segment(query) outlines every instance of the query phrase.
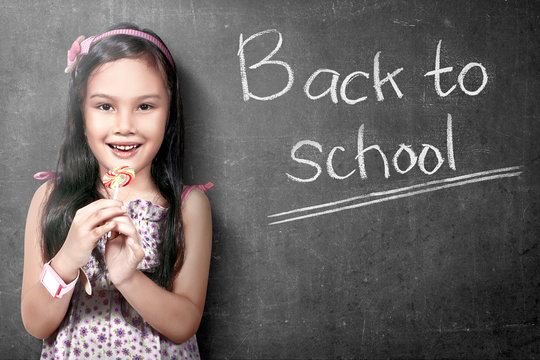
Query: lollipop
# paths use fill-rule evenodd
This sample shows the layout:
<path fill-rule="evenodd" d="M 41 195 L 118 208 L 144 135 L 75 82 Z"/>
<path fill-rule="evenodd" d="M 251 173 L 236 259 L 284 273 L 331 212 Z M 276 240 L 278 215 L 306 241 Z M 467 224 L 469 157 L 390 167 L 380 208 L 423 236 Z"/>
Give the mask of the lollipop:
<path fill-rule="evenodd" d="M 104 185 L 109 188 L 115 188 L 113 199 L 116 200 L 118 193 L 118 188 L 126 186 L 134 179 L 135 175 L 135 171 L 131 168 L 127 166 L 121 166 L 108 171 L 107 171 L 102 180 Z"/>
<path fill-rule="evenodd" d="M 106 172 L 106 173 L 103 177 L 102 181 L 105 186 L 109 188 L 114 188 L 113 200 L 117 199 L 119 187 L 123 187 L 128 185 L 135 177 L 135 171 L 131 168 L 127 166 L 120 166 Z M 111 232 L 109 231 L 107 238 L 111 238 Z"/>

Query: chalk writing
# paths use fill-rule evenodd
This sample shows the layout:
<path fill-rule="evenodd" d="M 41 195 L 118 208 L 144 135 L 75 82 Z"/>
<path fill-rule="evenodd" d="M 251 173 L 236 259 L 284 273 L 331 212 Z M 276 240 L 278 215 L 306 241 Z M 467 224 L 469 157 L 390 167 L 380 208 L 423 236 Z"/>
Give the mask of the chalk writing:
<path fill-rule="evenodd" d="M 309 99 L 316 100 L 329 94 L 333 103 L 338 103 L 337 89 L 337 85 L 339 81 L 340 74 L 336 71 L 331 69 L 318 69 L 309 77 L 304 86 L 304 92 Z M 373 62 L 373 88 L 375 89 L 376 95 L 378 101 L 383 101 L 384 97 L 381 86 L 388 82 L 391 84 L 398 98 L 402 98 L 403 94 L 399 88 L 394 78 L 398 74 L 404 69 L 400 67 L 391 73 L 387 73 L 387 76 L 380 80 L 380 69 L 379 58 L 381 53 L 380 51 L 376 53 Z M 347 87 L 353 79 L 361 75 L 367 79 L 369 79 L 369 74 L 362 71 L 354 71 L 345 77 L 340 87 L 340 96 L 343 101 L 348 104 L 353 105 L 359 102 L 366 100 L 368 96 L 363 96 L 356 99 L 349 99 L 346 93 Z M 313 82 L 321 73 L 329 73 L 333 75 L 329 86 L 323 93 L 316 95 L 312 95 L 310 89 Z"/>
<path fill-rule="evenodd" d="M 245 101 L 252 99 L 263 101 L 273 100 L 284 95 L 292 88 L 294 81 L 294 72 L 290 64 L 282 60 L 273 59 L 280 49 L 283 43 L 283 35 L 275 29 L 269 29 L 257 33 L 244 40 L 244 36 L 240 33 L 238 51 L 243 99 Z M 329 96 L 332 103 L 337 104 L 340 99 L 347 104 L 352 105 L 368 100 L 368 94 L 354 99 L 349 98 L 347 94 L 347 87 L 353 80 L 360 76 L 366 79 L 370 79 L 370 73 L 358 70 L 353 71 L 346 76 L 339 86 L 339 97 L 338 93 L 338 86 L 341 74 L 335 70 L 327 68 L 321 68 L 314 71 L 308 78 L 303 87 L 303 91 L 309 99 L 316 100 Z M 255 70 L 264 65 L 275 65 L 281 71 L 285 70 L 287 74 L 287 82 L 280 91 L 266 96 L 255 95 L 249 90 L 248 70 Z M 481 93 L 487 84 L 488 78 L 486 68 L 479 62 L 469 62 L 459 73 L 457 81 L 464 94 L 471 96 L 475 96 Z M 383 85 L 389 82 L 398 99 L 402 99 L 404 95 L 394 78 L 404 70 L 403 66 L 398 68 L 381 79 L 380 59 L 382 51 L 378 51 L 373 58 L 372 74 L 373 84 L 377 101 L 380 102 L 384 101 Z M 261 60 L 246 68 L 245 49 L 247 44 L 264 35 L 277 35 L 278 39 L 276 46 Z M 456 89 L 456 84 L 452 85 L 448 90 L 444 91 L 440 85 L 441 74 L 450 73 L 454 70 L 452 66 L 441 68 L 441 61 L 440 56 L 442 40 L 437 45 L 435 57 L 435 69 L 424 73 L 425 77 L 434 76 L 434 88 L 437 95 L 444 98 L 449 95 Z M 464 80 L 468 73 L 472 68 L 479 68 L 482 75 L 482 82 L 475 90 L 465 88 Z M 330 76 L 328 87 L 319 94 L 313 94 L 311 88 L 314 81 L 326 74 Z"/>
<path fill-rule="evenodd" d="M 325 154 L 326 150 L 321 143 L 311 139 L 300 140 L 293 145 L 290 151 L 290 156 L 293 162 L 312 169 L 313 175 L 301 176 L 291 171 L 285 173 L 286 178 L 298 183 L 308 183 L 316 181 L 323 173 L 336 180 L 345 180 L 357 173 L 361 181 L 368 178 L 366 153 L 375 154 L 386 180 L 393 174 L 405 175 L 416 167 L 428 177 L 437 173 L 445 162 L 450 170 L 456 171 L 452 114 L 448 113 L 446 119 L 446 158 L 440 149 L 432 144 L 422 143 L 420 148 L 403 143 L 399 144 L 390 159 L 378 143 L 366 144 L 364 137 L 365 124 L 360 124 L 357 133 L 356 152 L 353 154 L 358 166 L 339 174 L 334 166 L 334 157 L 353 156 L 343 145 L 333 146 L 325 157 L 325 161 L 322 165 L 317 160 L 301 154 L 301 149 L 311 149 L 311 154 Z M 243 34 L 240 35 L 237 55 L 239 59 L 243 101 L 252 99 L 263 101 L 273 100 L 288 93 L 292 89 L 295 78 L 292 66 L 284 60 L 275 59 L 283 44 L 283 35 L 275 29 L 260 31 L 244 40 Z M 348 93 L 348 86 L 354 81 L 371 82 L 377 103 L 382 102 L 391 95 L 401 100 L 405 95 L 398 84 L 398 76 L 407 70 L 403 67 L 387 64 L 394 67 L 393 72 L 381 72 L 381 51 L 377 51 L 373 57 L 371 73 L 356 69 L 341 79 L 341 74 L 336 70 L 326 67 L 316 69 L 307 79 L 302 88 L 306 97 L 314 101 L 326 98 L 333 104 L 337 104 L 341 101 L 349 106 L 359 104 L 369 99 L 369 92 L 352 99 Z M 333 202 L 296 209 L 268 216 L 287 218 L 269 223 L 273 225 L 370 205 L 411 196 L 474 183 L 517 176 L 521 174 L 521 166 L 515 166 L 432 181 L 401 188 L 367 194 Z M 441 87 L 441 76 L 450 77 L 454 69 L 453 65 L 441 67 L 441 55 L 442 39 L 436 45 L 434 69 L 424 73 L 423 77 L 427 79 L 432 78 L 433 90 L 438 97 L 445 98 L 459 88 L 456 94 L 463 94 L 469 96 L 478 96 L 488 84 L 488 74 L 485 66 L 479 62 L 469 62 L 460 70 L 454 83 L 447 90 Z M 272 66 L 278 71 L 287 73 L 287 81 L 279 91 L 268 95 L 255 94 L 250 91 L 248 77 L 249 72 L 255 71 L 263 65 Z M 259 61 L 246 67 L 246 44 L 263 36 L 277 36 L 277 42 L 274 48 Z M 315 82 L 324 84 L 318 92 L 312 89 Z M 469 73 L 474 70 L 482 76 L 469 76 Z M 466 84 L 465 80 L 468 76 L 470 80 Z M 478 84 L 473 83 L 479 79 Z"/>
<path fill-rule="evenodd" d="M 463 68 L 458 76 L 458 82 L 462 91 L 466 94 L 471 96 L 475 96 L 479 94 L 485 87 L 487 83 L 488 79 L 487 73 L 485 68 L 482 64 L 474 62 L 469 63 Z M 441 97 L 445 97 L 452 93 L 456 86 L 455 84 L 446 91 L 442 91 L 440 83 L 440 75 L 444 73 L 451 72 L 453 71 L 453 67 L 440 68 L 440 52 L 442 41 L 443 40 L 439 40 L 437 47 L 435 61 L 435 70 L 427 72 L 424 76 L 434 76 L 434 85 L 436 93 Z M 464 79 L 468 72 L 472 67 L 479 67 L 482 73 L 482 83 L 475 91 L 471 91 L 465 88 L 464 83 Z"/>
<path fill-rule="evenodd" d="M 394 189 L 369 193 L 337 201 L 295 209 L 284 212 L 268 215 L 268 218 L 285 217 L 285 219 L 272 222 L 268 225 L 273 225 L 288 222 L 319 216 L 361 207 L 368 206 L 390 201 L 456 187 L 482 182 L 514 177 L 521 175 L 523 168 L 522 166 L 514 166 L 512 167 L 502 168 L 432 181 Z M 304 215 L 297 215 L 289 216 L 300 213 L 304 213 Z"/>
<path fill-rule="evenodd" d="M 400 174 L 405 174 L 417 165 L 422 172 L 428 175 L 432 175 L 438 171 L 444 162 L 441 152 L 437 147 L 429 144 L 422 144 L 422 149 L 418 157 L 410 145 L 400 144 L 392 159 L 392 164 L 395 171 Z M 385 178 L 390 178 L 390 168 L 388 158 L 379 145 L 376 144 L 365 147 L 364 140 L 364 123 L 358 128 L 357 143 L 357 154 L 355 158 L 358 162 L 358 167 L 360 178 L 365 180 L 368 176 L 366 170 L 365 155 L 368 151 L 376 151 L 380 156 L 382 162 Z M 291 150 L 291 157 L 293 161 L 310 166 L 317 170 L 313 177 L 303 178 L 286 173 L 286 176 L 290 179 L 297 182 L 311 182 L 316 180 L 322 174 L 322 167 L 315 161 L 297 157 L 297 151 L 304 146 L 311 146 L 323 154 L 323 148 L 321 144 L 312 140 L 301 140 L 294 145 Z M 446 150 L 448 166 L 452 170 L 456 170 L 456 166 L 454 158 L 453 136 L 452 123 L 452 116 L 448 113 L 446 128 Z M 346 175 L 340 175 L 336 173 L 333 164 L 333 159 L 336 151 L 345 152 L 345 148 L 341 146 L 334 146 L 327 155 L 326 168 L 327 174 L 334 179 L 342 180 L 347 178 L 354 174 L 357 169 L 354 169 Z M 436 165 L 431 169 L 426 169 L 426 159 L 431 152 L 436 159 Z M 399 159 L 404 156 L 408 157 L 408 166 L 404 169 L 399 166 Z"/>
<path fill-rule="evenodd" d="M 270 29 L 254 34 L 244 41 L 242 33 L 239 38 L 240 46 L 237 55 L 239 56 L 240 64 L 241 78 L 243 93 L 243 97 L 244 101 L 247 101 L 251 98 L 262 101 L 275 99 L 289 91 L 294 81 L 293 72 L 291 68 L 286 62 L 278 60 L 269 60 L 280 50 L 283 41 L 281 33 L 274 29 Z M 274 94 L 267 96 L 256 96 L 249 91 L 245 61 L 244 48 L 247 43 L 262 35 L 276 33 L 278 34 L 278 42 L 275 48 L 263 59 L 254 65 L 248 66 L 251 71 L 263 65 L 278 65 L 283 67 L 287 71 L 288 81 L 282 90 Z"/>

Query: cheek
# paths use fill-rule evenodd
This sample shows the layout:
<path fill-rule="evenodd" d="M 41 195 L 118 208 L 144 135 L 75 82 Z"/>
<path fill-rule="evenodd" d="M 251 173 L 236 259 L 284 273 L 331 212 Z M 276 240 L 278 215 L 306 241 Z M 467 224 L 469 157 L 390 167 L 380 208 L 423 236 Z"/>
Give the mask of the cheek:
<path fill-rule="evenodd" d="M 160 140 L 160 144 L 162 142 L 165 135 L 166 128 L 168 120 L 168 111 L 166 114 L 162 114 L 156 121 L 151 129 L 148 130 L 152 132 L 152 133 L 155 138 Z"/>
<path fill-rule="evenodd" d="M 91 123 L 89 127 L 87 122 L 84 125 L 84 134 L 86 137 L 88 142 L 91 142 L 92 140 L 95 136 L 95 131 L 91 125 Z"/>
<path fill-rule="evenodd" d="M 105 132 L 102 126 L 98 126 L 97 123 L 89 119 L 89 121 L 85 121 L 84 124 L 84 134 L 86 138 L 87 143 L 90 144 L 96 144 L 102 141 L 105 135 Z"/>
<path fill-rule="evenodd" d="M 94 123 L 91 116 L 88 116 L 88 112 L 84 111 L 82 113 L 82 123 L 84 134 L 87 138 L 95 133 L 95 130 L 93 125 Z"/>
<path fill-rule="evenodd" d="M 160 148 L 164 140 L 165 134 L 165 127 L 161 128 L 160 129 L 160 130 L 155 132 L 154 136 L 155 140 L 155 144 L 156 148 Z"/>

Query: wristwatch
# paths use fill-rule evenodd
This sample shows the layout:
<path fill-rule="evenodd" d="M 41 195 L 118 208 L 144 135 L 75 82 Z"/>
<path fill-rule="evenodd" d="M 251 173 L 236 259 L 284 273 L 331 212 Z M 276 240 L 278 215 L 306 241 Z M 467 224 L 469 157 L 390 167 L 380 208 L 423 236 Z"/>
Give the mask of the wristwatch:
<path fill-rule="evenodd" d="M 74 280 L 68 284 L 66 284 L 50 265 L 51 260 L 44 265 L 43 270 L 40 277 L 40 281 L 43 285 L 53 297 L 58 299 L 75 287 L 76 283 L 79 278 L 79 271 L 75 280 Z"/>

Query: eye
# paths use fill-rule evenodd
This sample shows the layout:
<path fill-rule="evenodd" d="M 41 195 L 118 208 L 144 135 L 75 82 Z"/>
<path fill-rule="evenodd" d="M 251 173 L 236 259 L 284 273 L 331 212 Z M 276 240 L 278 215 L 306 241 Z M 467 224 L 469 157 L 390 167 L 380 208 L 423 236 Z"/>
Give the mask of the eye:
<path fill-rule="evenodd" d="M 152 105 L 144 103 L 139 106 L 139 109 L 145 111 L 150 110 L 152 107 Z"/>
<path fill-rule="evenodd" d="M 98 104 L 98 109 L 105 111 L 109 111 L 112 110 L 112 106 L 109 104 L 105 104 L 107 103 L 99 105 Z"/>

